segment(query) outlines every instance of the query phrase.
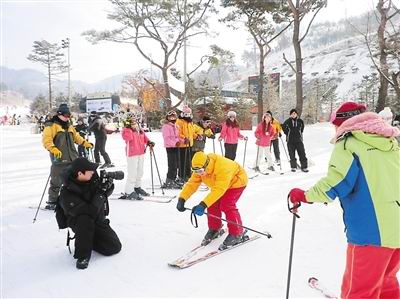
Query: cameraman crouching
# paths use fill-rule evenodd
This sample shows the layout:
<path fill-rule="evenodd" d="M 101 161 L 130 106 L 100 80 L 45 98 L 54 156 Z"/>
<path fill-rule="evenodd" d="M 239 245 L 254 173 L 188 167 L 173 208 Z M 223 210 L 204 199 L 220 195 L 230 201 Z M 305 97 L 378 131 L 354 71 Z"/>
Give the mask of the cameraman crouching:
<path fill-rule="evenodd" d="M 90 260 L 92 249 L 106 256 L 118 253 L 121 249 L 121 244 L 116 232 L 109 226 L 109 220 L 105 218 L 108 214 L 108 202 L 107 197 L 112 194 L 114 187 L 111 179 L 105 183 L 101 182 L 96 170 L 98 164 L 92 163 L 85 158 L 81 157 L 74 160 L 69 167 L 65 169 L 63 186 L 60 192 L 59 204 L 66 216 L 66 224 L 75 232 L 75 249 L 74 258 L 77 259 L 76 266 L 79 270 L 87 268 Z"/>

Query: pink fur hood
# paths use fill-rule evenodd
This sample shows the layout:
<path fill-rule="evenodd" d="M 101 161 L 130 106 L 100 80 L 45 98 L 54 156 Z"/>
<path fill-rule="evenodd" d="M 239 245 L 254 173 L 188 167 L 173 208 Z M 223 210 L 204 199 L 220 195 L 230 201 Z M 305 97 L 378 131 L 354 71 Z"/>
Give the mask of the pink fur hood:
<path fill-rule="evenodd" d="M 393 137 L 400 136 L 400 131 L 399 129 L 388 124 L 377 114 L 372 112 L 366 112 L 355 116 L 345 121 L 337 128 L 336 135 L 336 139 L 342 135 L 347 132 L 359 130 L 368 133 L 380 135 L 386 137 Z"/>

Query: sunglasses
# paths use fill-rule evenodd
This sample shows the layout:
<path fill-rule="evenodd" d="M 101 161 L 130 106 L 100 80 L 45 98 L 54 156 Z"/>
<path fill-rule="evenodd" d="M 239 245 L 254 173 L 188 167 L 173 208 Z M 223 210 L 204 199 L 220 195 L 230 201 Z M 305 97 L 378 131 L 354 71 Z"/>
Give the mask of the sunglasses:
<path fill-rule="evenodd" d="M 208 157 L 205 163 L 202 167 L 192 167 L 191 170 L 196 173 L 199 174 L 203 174 L 205 173 L 205 169 L 206 169 L 209 163 L 209 159 Z"/>

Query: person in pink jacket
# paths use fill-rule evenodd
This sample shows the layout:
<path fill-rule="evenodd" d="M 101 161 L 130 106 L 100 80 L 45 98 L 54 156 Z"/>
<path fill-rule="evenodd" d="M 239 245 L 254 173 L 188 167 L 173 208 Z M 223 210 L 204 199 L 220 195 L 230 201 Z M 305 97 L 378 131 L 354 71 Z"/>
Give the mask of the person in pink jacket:
<path fill-rule="evenodd" d="M 150 141 L 140 126 L 135 115 L 131 114 L 128 119 L 124 123 L 125 126 L 122 130 L 122 137 L 126 143 L 125 151 L 127 158 L 127 178 L 125 188 L 125 193 L 119 198 L 124 199 L 131 199 L 142 200 L 142 196 L 150 196 L 147 192 L 141 188 L 141 180 L 143 176 L 143 166 L 146 146 L 153 147 L 155 143 Z"/>
<path fill-rule="evenodd" d="M 176 124 L 177 117 L 177 113 L 172 110 L 167 113 L 166 118 L 162 126 L 162 133 L 164 141 L 164 146 L 167 152 L 168 168 L 167 177 L 164 186 L 167 189 L 175 189 L 180 188 L 183 186 L 177 182 L 177 173 L 179 165 L 179 144 L 185 141 L 179 137 L 179 132 L 178 128 Z"/>
<path fill-rule="evenodd" d="M 275 134 L 275 130 L 272 125 L 272 115 L 269 113 L 265 113 L 262 118 L 262 121 L 258 125 L 255 132 L 256 141 L 257 149 L 257 155 L 253 170 L 260 171 L 259 164 L 260 166 L 260 160 L 265 156 L 267 162 L 268 170 L 274 171 L 275 170 L 273 166 L 273 160 L 271 154 L 271 140 Z"/>
<path fill-rule="evenodd" d="M 223 139 L 224 141 L 225 153 L 225 157 L 235 161 L 238 143 L 238 139 L 247 140 L 248 138 L 242 135 L 240 131 L 239 125 L 236 119 L 236 112 L 230 110 L 227 114 L 227 118 L 226 122 L 222 126 L 220 137 L 217 139 L 221 142 Z"/>

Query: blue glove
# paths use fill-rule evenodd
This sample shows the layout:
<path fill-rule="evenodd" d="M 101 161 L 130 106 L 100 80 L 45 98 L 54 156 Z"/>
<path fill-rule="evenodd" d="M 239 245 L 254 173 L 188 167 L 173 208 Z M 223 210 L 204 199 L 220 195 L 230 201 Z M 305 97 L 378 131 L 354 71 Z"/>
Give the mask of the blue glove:
<path fill-rule="evenodd" d="M 204 210 L 208 207 L 207 206 L 203 201 L 201 202 L 199 202 L 201 203 L 197 205 L 192 208 L 192 212 L 196 215 L 198 216 L 202 216 L 204 214 Z"/>

